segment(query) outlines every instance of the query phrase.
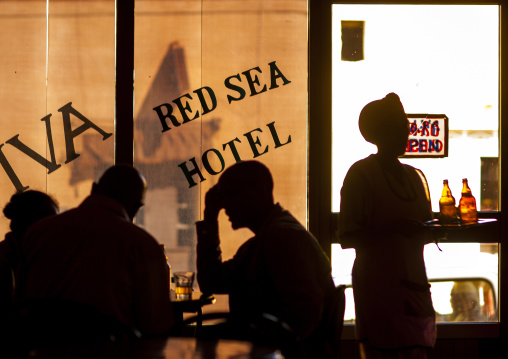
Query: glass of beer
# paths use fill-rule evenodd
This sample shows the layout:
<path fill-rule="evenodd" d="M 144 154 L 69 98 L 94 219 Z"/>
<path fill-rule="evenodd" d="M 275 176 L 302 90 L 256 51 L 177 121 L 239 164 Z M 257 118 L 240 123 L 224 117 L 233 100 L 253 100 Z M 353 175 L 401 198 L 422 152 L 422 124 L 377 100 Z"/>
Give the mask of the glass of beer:
<path fill-rule="evenodd" d="M 193 284 L 195 273 L 190 271 L 185 272 L 174 272 L 175 289 L 176 299 L 191 299 L 192 296 Z"/>

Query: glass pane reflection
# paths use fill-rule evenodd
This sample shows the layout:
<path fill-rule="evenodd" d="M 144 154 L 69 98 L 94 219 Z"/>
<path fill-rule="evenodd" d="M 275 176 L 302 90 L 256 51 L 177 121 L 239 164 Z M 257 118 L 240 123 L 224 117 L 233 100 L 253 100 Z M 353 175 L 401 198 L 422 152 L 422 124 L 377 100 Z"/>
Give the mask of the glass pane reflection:
<path fill-rule="evenodd" d="M 383 98 L 389 91 L 399 94 L 407 114 L 445 114 L 449 119 L 449 149 L 447 158 L 407 158 L 400 161 L 422 170 L 428 180 L 434 212 L 439 211 L 438 200 L 441 194 L 443 179 L 448 179 L 456 200 L 461 190 L 462 178 L 467 178 L 481 210 L 498 210 L 499 169 L 496 163 L 499 150 L 499 5 L 395 5 L 333 4 L 332 9 L 332 55 L 333 59 L 332 96 L 332 167 L 332 211 L 338 212 L 340 205 L 340 191 L 344 177 L 352 163 L 377 151 L 375 146 L 365 141 L 358 130 L 358 117 L 363 106 L 373 100 Z M 349 20 L 363 20 L 364 59 L 359 61 L 343 61 L 340 53 L 348 43 L 343 40 L 342 22 Z"/>
<path fill-rule="evenodd" d="M 274 197 L 303 223 L 307 223 L 307 0 L 285 2 L 261 0 L 251 1 L 211 0 L 197 1 L 179 0 L 139 1 L 135 5 L 135 123 L 134 164 L 145 174 L 148 184 L 146 205 L 136 220 L 164 246 L 173 271 L 195 271 L 195 235 L 194 223 L 202 217 L 204 195 L 217 181 L 223 168 L 234 164 L 238 156 L 243 160 L 257 159 L 268 166 L 274 178 Z M 253 232 L 244 229 L 233 231 L 226 216 L 221 214 L 219 220 L 223 260 L 229 259 Z M 174 107 L 174 114 L 181 124 L 177 125 L 168 120 L 169 129 L 163 132 L 163 126 L 154 108 L 168 103 Z M 213 90 L 217 102 L 216 107 L 207 114 L 201 105 L 196 91 L 205 87 Z M 274 62 L 291 83 L 271 88 L 269 63 Z M 190 160 L 194 159 L 205 180 L 193 175 L 196 186 L 191 186 L 179 166 L 184 163 L 190 171 L 196 166 Z M 229 101 L 228 96 L 240 97 L 238 93 L 227 87 L 224 80 L 235 75 L 234 83 L 246 92 L 242 100 Z M 199 113 L 196 118 L 185 122 L 174 101 L 184 95 L 183 104 L 189 104 L 188 116 L 192 118 Z M 282 144 L 291 137 L 291 142 L 284 146 L 276 147 L 268 126 L 272 121 Z M 259 151 L 258 155 L 254 153 L 245 134 L 252 131 Z M 250 70 L 258 83 L 250 87 L 244 73 Z M 215 175 L 203 166 L 203 156 L 206 152 Z M 205 97 L 211 104 L 209 93 L 204 90 Z M 211 310 L 222 308 L 217 303 Z M 260 93 L 252 95 L 252 87 Z M 225 162 L 219 162 L 217 152 Z M 160 110 L 167 114 L 167 106 Z M 233 143 L 237 152 L 232 151 Z"/>
<path fill-rule="evenodd" d="M 69 160 L 63 122 L 64 107 L 69 106 L 106 133 L 114 133 L 115 81 L 115 0 L 105 0 L 89 2 L 36 0 L 32 1 L 0 1 L 0 12 L 3 32 L 0 38 L 0 50 L 7 55 L 0 58 L 1 83 L 0 92 L 2 139 L 2 152 L 22 186 L 49 193 L 59 202 L 61 212 L 76 206 L 90 193 L 91 185 L 113 161 L 114 136 L 105 138 L 91 127 L 82 132 L 76 131 L 72 139 L 75 153 L 80 155 Z M 7 174 L 5 168 L 0 168 L 0 202 L 3 207 L 18 187 Z M 30 156 L 6 142 L 15 136 L 38 155 Z M 39 156 L 53 162 L 51 150 L 54 150 L 54 163 L 61 166 L 49 173 L 47 168 L 33 158 Z M 85 123 L 73 112 L 68 112 L 72 131 Z M 48 144 L 48 133 L 45 125 L 50 122 L 53 144 L 52 149 Z M 4 217 L 0 222 L 2 231 L 8 232 L 8 222 Z M 50 118 L 46 123 L 40 119 Z"/>
<path fill-rule="evenodd" d="M 440 243 L 439 248 L 434 244 L 427 245 L 425 249 L 425 258 L 427 273 L 431 287 L 432 298 L 438 322 L 498 322 L 499 318 L 498 267 L 498 244 L 462 243 Z M 347 285 L 345 323 L 350 324 L 355 322 L 353 291 L 351 287 L 351 272 L 355 256 L 354 249 L 342 249 L 339 244 L 333 244 L 332 249 L 332 266 L 335 283 Z"/>

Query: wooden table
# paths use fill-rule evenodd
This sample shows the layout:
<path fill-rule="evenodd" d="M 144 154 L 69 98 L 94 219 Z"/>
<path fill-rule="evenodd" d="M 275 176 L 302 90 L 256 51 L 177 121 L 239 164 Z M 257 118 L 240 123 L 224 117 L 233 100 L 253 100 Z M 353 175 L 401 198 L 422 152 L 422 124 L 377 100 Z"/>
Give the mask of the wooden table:
<path fill-rule="evenodd" d="M 187 299 L 177 299 L 175 292 L 171 289 L 170 295 L 170 299 L 173 305 L 173 309 L 175 314 L 176 324 L 178 325 L 182 323 L 183 319 L 184 313 L 194 313 L 199 316 L 203 315 L 202 314 L 202 306 L 209 305 L 215 303 L 215 299 L 213 295 L 203 295 L 203 293 L 193 291 L 191 298 Z"/>
<path fill-rule="evenodd" d="M 160 359 L 164 358 L 171 359 L 182 359 L 186 358 L 199 359 L 224 359 L 228 358 L 257 359 L 279 359 L 283 358 L 282 354 L 276 349 L 258 346 L 248 342 L 232 340 L 222 340 L 212 341 L 186 337 L 171 337 L 164 340 L 153 340 L 141 341 L 127 358 L 138 359 Z"/>
<path fill-rule="evenodd" d="M 252 344 L 251 342 L 232 340 L 202 340 L 190 337 L 170 337 L 157 339 L 143 339 L 130 343 L 111 343 L 106 346 L 89 345 L 80 347 L 63 347 L 32 351 L 28 358 L 35 359 L 52 359 L 56 358 L 69 359 L 184 359 L 284 359 L 279 350 Z"/>

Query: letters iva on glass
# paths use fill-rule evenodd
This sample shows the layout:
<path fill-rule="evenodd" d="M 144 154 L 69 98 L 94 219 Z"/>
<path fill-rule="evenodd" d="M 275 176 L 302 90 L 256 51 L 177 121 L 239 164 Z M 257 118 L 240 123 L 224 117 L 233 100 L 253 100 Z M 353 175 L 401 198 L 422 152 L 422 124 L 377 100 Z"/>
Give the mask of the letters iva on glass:
<path fill-rule="evenodd" d="M 409 125 L 409 135 L 407 147 L 403 158 L 440 158 L 448 156 L 448 116 L 441 114 L 407 114 Z"/>
<path fill-rule="evenodd" d="M 88 129 L 93 129 L 103 136 L 104 141 L 113 134 L 104 131 L 72 107 L 72 102 L 69 102 L 58 110 L 62 115 L 66 149 L 66 164 L 79 157 L 79 154 L 75 152 L 74 142 L 74 138 L 80 135 Z M 51 113 L 42 119 L 46 124 L 46 130 L 48 145 L 50 153 L 51 161 L 49 161 L 43 156 L 33 150 L 19 140 L 19 133 L 5 142 L 16 148 L 40 164 L 48 169 L 48 174 L 50 174 L 62 166 L 56 162 L 50 121 Z M 24 191 L 30 187 L 25 185 L 24 187 L 2 150 L 4 144 L 0 144 L 0 164 L 15 187 L 17 191 Z M 72 130 L 70 113 L 84 123 L 78 127 Z"/>
<path fill-rule="evenodd" d="M 199 110 L 193 111 L 192 107 L 202 107 L 202 115 L 209 113 L 217 108 L 217 98 L 213 89 L 206 86 L 192 92 L 197 95 L 197 101 L 191 104 L 194 99 L 188 92 L 172 101 L 176 106 L 182 120 L 179 120 L 173 112 L 173 105 L 166 103 L 152 108 L 157 114 L 162 126 L 162 133 L 171 130 L 168 119 L 174 128 L 200 117 Z M 282 86 L 292 83 L 283 74 L 277 66 L 275 61 L 268 63 L 270 76 L 270 87 L 265 83 L 261 83 L 258 74 L 262 73 L 260 67 L 255 67 L 246 71 L 242 72 L 243 78 L 240 73 L 227 77 L 224 82 L 226 89 L 234 91 L 235 95 L 227 94 L 228 104 L 244 99 L 247 93 L 241 84 L 244 77 L 251 97 L 279 87 L 278 80 L 282 80 Z M 216 175 L 222 172 L 226 166 L 223 156 L 219 150 L 212 148 L 204 152 L 201 158 L 204 169 L 211 175 Z M 202 183 L 205 179 L 194 157 L 178 165 L 189 183 L 189 188 L 198 185 L 193 178 L 196 174 Z M 262 144 L 258 134 L 263 132 L 260 128 L 256 128 L 242 135 L 246 138 L 254 157 L 255 158 L 268 152 L 269 146 L 262 148 Z M 274 142 L 274 148 L 278 148 L 292 142 L 290 134 L 283 144 L 277 132 L 274 121 L 266 125 Z M 236 146 L 241 140 L 237 137 L 222 145 L 222 150 L 230 149 L 236 162 L 242 161 Z M 209 160 L 215 156 L 220 163 L 220 168 L 213 168 Z M 191 162 L 190 168 L 187 162 Z"/>

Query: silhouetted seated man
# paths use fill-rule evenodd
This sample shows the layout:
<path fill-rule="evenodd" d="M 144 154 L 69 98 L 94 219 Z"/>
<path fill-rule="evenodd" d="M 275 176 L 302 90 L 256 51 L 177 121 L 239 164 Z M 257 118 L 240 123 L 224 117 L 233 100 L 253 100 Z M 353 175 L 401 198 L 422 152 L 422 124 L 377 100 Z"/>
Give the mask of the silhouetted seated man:
<path fill-rule="evenodd" d="M 244 161 L 227 168 L 220 178 L 218 185 L 210 189 L 205 198 L 204 220 L 197 223 L 198 242 L 197 247 L 197 279 L 201 290 L 206 293 L 229 294 L 230 313 L 237 323 L 255 322 L 265 312 L 277 317 L 292 328 L 308 353 L 308 358 L 326 358 L 326 345 L 322 329 L 323 318 L 334 289 L 329 260 L 314 237 L 287 211 L 274 202 L 272 193 L 273 183 L 269 169 L 257 161 Z M 241 246 L 233 258 L 222 262 L 218 229 L 218 214 L 223 207 L 233 228 L 249 228 L 255 235 Z"/>
<path fill-rule="evenodd" d="M 133 218 L 144 202 L 147 181 L 134 167 L 118 165 L 108 169 L 97 183 L 93 184 L 91 195 L 84 200 L 79 207 L 36 223 L 27 233 L 23 242 L 24 266 L 24 284 L 21 296 L 24 303 L 45 302 L 79 303 L 84 308 L 92 308 L 105 315 L 146 336 L 166 334 L 172 326 L 174 321 L 169 295 L 169 277 L 167 263 L 158 242 L 144 230 L 132 223 Z M 100 330 L 102 325 L 98 322 L 94 330 Z"/>

